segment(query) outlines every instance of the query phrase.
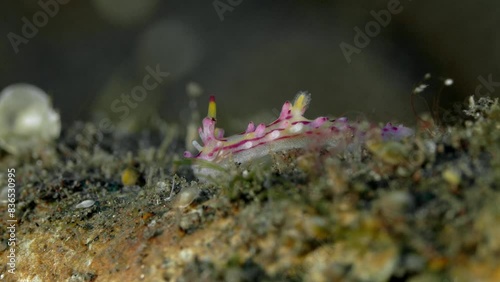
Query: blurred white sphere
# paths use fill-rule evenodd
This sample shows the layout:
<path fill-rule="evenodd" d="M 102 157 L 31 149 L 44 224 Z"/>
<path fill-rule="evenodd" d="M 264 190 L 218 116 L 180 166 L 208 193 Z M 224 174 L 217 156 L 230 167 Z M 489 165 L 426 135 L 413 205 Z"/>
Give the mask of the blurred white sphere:
<path fill-rule="evenodd" d="M 20 83 L 11 85 L 2 90 L 0 94 L 0 147 L 5 150 L 13 154 L 17 154 L 37 147 L 55 139 L 60 135 L 61 127 L 60 116 L 52 107 L 49 97 L 44 91 L 33 85 Z"/>

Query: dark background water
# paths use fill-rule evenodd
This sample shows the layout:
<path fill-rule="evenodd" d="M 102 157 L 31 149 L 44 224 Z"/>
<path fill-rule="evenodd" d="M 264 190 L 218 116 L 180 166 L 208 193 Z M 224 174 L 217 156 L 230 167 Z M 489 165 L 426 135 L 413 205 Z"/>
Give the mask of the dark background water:
<path fill-rule="evenodd" d="M 307 116 L 347 114 L 375 120 L 396 120 L 412 124 L 414 118 L 410 103 L 410 92 L 426 73 L 454 79 L 454 85 L 443 90 L 440 102 L 446 107 L 471 95 L 481 83 L 479 76 L 500 82 L 499 47 L 500 1 L 400 1 L 351 1 L 264 1 L 234 0 L 206 1 L 116 0 L 68 1 L 64 5 L 54 1 L 7 1 L 3 3 L 0 48 L 0 88 L 21 81 L 39 86 L 51 95 L 55 106 L 60 111 L 64 126 L 75 120 L 87 120 L 107 116 L 120 123 L 145 118 L 156 113 L 170 121 L 186 120 L 189 116 L 186 85 L 193 80 L 205 90 L 199 101 L 203 113 L 208 94 L 216 94 L 222 126 L 242 129 L 246 120 L 270 121 L 285 100 L 292 99 L 299 90 L 311 91 L 313 100 Z M 112 107 L 113 101 L 122 107 L 121 95 L 129 95 L 136 85 L 141 85 L 148 65 L 153 68 L 158 65 L 161 70 L 170 73 L 169 77 L 152 90 L 125 115 Z M 347 59 L 340 46 L 343 42 L 355 47 L 356 27 L 364 31 L 368 24 L 373 37 Z M 377 30 L 372 13 L 387 10 L 389 6 L 398 11 Z M 433 79 L 430 89 L 422 95 L 430 99 L 437 94 L 441 82 Z M 483 87 L 481 94 L 497 96 L 500 90 Z M 40 3 L 48 3 L 52 15 L 48 15 Z M 27 30 L 26 21 L 34 25 L 37 31 Z M 418 111 L 426 111 L 421 100 L 417 105 Z"/>

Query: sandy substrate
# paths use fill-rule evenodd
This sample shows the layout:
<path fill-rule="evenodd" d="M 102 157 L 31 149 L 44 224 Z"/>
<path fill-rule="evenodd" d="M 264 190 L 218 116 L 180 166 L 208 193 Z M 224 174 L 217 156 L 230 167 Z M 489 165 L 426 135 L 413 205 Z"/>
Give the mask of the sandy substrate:
<path fill-rule="evenodd" d="M 500 281 L 500 130 L 500 105 L 492 100 L 482 98 L 447 125 L 437 126 L 431 122 L 421 125 L 415 137 L 402 141 L 383 142 L 374 136 L 346 151 L 325 150 L 320 152 L 306 149 L 274 154 L 271 162 L 247 167 L 233 167 L 211 182 L 198 182 L 181 156 L 183 148 L 179 132 L 168 128 L 153 128 L 136 135 L 96 137 L 93 124 L 76 124 L 65 130 L 56 143 L 27 156 L 14 156 L 4 153 L 0 156 L 2 175 L 9 167 L 16 170 L 16 256 L 15 275 L 8 272 L 9 238 L 6 202 L 1 205 L 0 276 L 5 281 L 410 281 Z M 1 187 L 8 185 L 5 174 L 0 180 Z"/>

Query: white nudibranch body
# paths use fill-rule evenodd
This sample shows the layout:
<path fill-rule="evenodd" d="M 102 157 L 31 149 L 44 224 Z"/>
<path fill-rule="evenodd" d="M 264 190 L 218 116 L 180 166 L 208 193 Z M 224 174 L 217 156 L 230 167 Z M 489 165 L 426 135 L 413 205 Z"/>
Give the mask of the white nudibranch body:
<path fill-rule="evenodd" d="M 246 130 L 239 134 L 227 137 L 223 136 L 224 130 L 215 127 L 216 123 L 216 107 L 214 95 L 210 97 L 208 115 L 203 120 L 202 125 L 199 129 L 199 133 L 203 146 L 193 140 L 193 145 L 199 151 L 196 155 L 186 151 L 184 157 L 207 161 L 225 168 L 232 163 L 246 163 L 258 160 L 272 153 L 294 149 L 313 147 L 337 147 L 349 145 L 355 136 L 362 136 L 364 132 L 357 132 L 356 125 L 351 123 L 345 118 L 330 119 L 326 117 L 319 117 L 313 120 L 308 119 L 303 116 L 310 102 L 310 94 L 299 91 L 293 103 L 286 101 L 283 105 L 278 119 L 268 125 L 262 124 L 255 126 L 253 122 L 249 123 Z M 389 123 L 382 128 L 382 139 L 400 139 L 412 135 L 414 130 L 401 125 L 395 126 Z M 197 177 L 204 178 L 217 175 L 218 171 L 195 162 L 192 166 Z"/>

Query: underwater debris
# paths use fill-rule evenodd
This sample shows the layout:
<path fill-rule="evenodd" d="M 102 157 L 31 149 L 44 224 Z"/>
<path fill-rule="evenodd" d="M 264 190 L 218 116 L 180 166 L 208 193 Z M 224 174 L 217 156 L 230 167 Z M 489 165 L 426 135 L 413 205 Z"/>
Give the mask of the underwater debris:
<path fill-rule="evenodd" d="M 85 200 L 81 202 L 74 207 L 77 209 L 84 208 L 88 208 L 93 206 L 95 202 L 94 200 Z"/>
<path fill-rule="evenodd" d="M 136 166 L 129 166 L 121 172 L 121 181 L 124 186 L 132 186 L 136 185 L 143 186 L 145 183 L 144 177 L 140 171 L 138 169 L 138 164 L 134 165 Z"/>
<path fill-rule="evenodd" d="M 313 120 L 308 119 L 303 116 L 311 100 L 309 93 L 299 91 L 293 103 L 286 101 L 283 106 L 279 118 L 267 125 L 262 123 L 256 126 L 253 122 L 249 123 L 245 132 L 224 138 L 224 130 L 216 127 L 216 105 L 214 96 L 209 97 L 208 114 L 203 120 L 202 125 L 198 131 L 204 146 L 193 140 L 193 146 L 200 152 L 196 155 L 186 151 L 184 157 L 205 161 L 194 163 L 192 167 L 196 175 L 200 178 L 204 178 L 218 175 L 220 171 L 204 164 L 207 161 L 225 168 L 232 163 L 240 164 L 262 159 L 273 153 L 295 149 L 311 147 L 320 148 L 344 148 L 363 137 L 366 132 L 362 129 L 358 129 L 356 123 L 349 122 L 347 118 L 343 117 L 332 119 L 325 117 L 319 117 Z M 413 130 L 402 125 L 394 126 L 390 122 L 382 128 L 382 139 L 387 140 L 398 140 L 413 134 Z"/>
<path fill-rule="evenodd" d="M 0 147 L 12 154 L 18 154 L 32 150 L 42 144 L 58 138 L 61 130 L 60 116 L 52 107 L 49 97 L 44 91 L 33 85 L 21 83 L 11 85 L 2 90 L 0 97 Z"/>

